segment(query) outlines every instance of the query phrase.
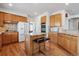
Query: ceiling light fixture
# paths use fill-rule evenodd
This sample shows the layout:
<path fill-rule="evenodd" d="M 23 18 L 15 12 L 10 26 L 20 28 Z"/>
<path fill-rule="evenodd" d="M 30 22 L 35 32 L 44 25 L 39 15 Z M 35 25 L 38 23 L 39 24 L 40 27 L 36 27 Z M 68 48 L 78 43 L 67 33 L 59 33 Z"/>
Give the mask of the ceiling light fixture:
<path fill-rule="evenodd" d="M 13 6 L 12 3 L 7 4 L 11 7 Z"/>

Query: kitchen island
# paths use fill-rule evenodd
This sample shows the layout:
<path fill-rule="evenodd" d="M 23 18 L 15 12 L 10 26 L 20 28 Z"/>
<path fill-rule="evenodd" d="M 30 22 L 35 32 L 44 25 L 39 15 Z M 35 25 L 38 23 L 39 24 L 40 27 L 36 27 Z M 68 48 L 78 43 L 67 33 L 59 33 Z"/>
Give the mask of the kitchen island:
<path fill-rule="evenodd" d="M 33 42 L 33 40 L 38 38 L 45 37 L 45 34 L 31 34 L 29 39 L 24 40 L 26 41 L 26 53 L 31 56 L 33 54 L 34 50 L 37 46 L 37 45 L 36 43 L 34 47 Z M 36 53 L 36 50 L 35 51 Z"/>

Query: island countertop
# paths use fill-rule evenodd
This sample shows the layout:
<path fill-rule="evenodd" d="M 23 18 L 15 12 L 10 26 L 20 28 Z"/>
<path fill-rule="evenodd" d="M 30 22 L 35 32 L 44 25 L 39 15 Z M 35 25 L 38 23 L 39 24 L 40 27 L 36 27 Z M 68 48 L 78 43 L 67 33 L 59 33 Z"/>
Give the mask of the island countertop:
<path fill-rule="evenodd" d="M 31 33 L 30 36 L 42 35 L 45 35 L 45 33 Z"/>

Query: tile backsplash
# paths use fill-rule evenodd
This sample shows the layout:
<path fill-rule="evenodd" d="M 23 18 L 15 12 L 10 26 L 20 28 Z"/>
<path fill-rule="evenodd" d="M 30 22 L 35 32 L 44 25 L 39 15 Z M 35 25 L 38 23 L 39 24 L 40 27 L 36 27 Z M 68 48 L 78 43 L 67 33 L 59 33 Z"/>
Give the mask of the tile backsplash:
<path fill-rule="evenodd" d="M 7 24 L 9 23 L 5 24 L 4 26 L 6 29 L 6 31 L 17 31 L 17 24 Z"/>

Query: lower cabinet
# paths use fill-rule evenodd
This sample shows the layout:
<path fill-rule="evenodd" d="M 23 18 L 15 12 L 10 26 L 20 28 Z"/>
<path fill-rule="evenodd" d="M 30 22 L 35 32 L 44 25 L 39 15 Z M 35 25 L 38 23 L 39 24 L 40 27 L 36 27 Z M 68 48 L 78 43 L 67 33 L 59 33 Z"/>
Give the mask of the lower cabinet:
<path fill-rule="evenodd" d="M 0 34 L 0 51 L 2 47 L 2 34 Z"/>
<path fill-rule="evenodd" d="M 58 42 L 57 43 L 62 47 L 74 55 L 77 55 L 77 36 L 67 35 L 69 34 L 63 34 L 59 33 L 58 36 Z"/>
<path fill-rule="evenodd" d="M 15 42 L 18 42 L 18 33 L 16 32 L 7 32 L 3 34 L 2 43 L 3 45 L 8 44 Z"/>
<path fill-rule="evenodd" d="M 57 39 L 58 42 L 57 43 L 63 47 L 65 43 L 64 39 L 65 41 L 64 36 L 64 34 L 58 34 L 58 41 Z"/>
<path fill-rule="evenodd" d="M 56 43 L 57 43 L 57 33 L 56 32 L 52 32 L 48 34 L 49 39 L 50 37 L 51 42 Z"/>
<path fill-rule="evenodd" d="M 70 51 L 70 36 L 68 35 L 64 35 L 64 46 L 63 46 L 66 50 Z"/>
<path fill-rule="evenodd" d="M 70 52 L 75 55 L 77 54 L 77 37 L 71 37 L 70 44 Z"/>

